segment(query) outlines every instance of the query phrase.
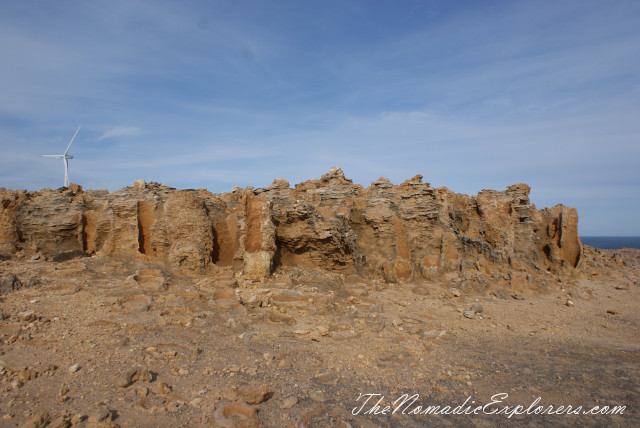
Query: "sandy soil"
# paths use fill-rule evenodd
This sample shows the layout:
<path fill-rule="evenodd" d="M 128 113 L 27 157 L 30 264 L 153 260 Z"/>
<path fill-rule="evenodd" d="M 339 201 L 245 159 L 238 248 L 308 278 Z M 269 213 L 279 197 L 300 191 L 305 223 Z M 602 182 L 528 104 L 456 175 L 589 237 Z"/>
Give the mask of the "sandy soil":
<path fill-rule="evenodd" d="M 544 292 L 514 293 L 508 290 L 482 290 L 452 289 L 448 283 L 383 286 L 378 283 L 355 283 L 298 272 L 278 276 L 269 284 L 227 282 L 227 286 L 196 278 L 166 277 L 152 267 L 91 258 L 57 263 L 36 260 L 0 262 L 0 275 L 14 274 L 25 284 L 32 276 L 31 286 L 1 296 L 0 334 L 0 426 L 70 426 L 269 426 L 352 427 L 439 426 L 640 426 L 640 287 L 637 274 L 599 275 L 554 284 Z M 508 393 L 506 401 L 487 410 L 519 405 L 527 408 L 538 396 L 543 406 L 627 406 L 622 415 L 417 415 L 400 414 L 421 405 L 460 406 L 470 397 L 466 406 L 488 404 L 496 393 Z M 361 394 L 381 394 L 380 411 L 404 394 L 420 394 L 414 405 L 403 407 L 394 414 L 367 414 L 379 400 L 377 395 L 365 405 Z"/>

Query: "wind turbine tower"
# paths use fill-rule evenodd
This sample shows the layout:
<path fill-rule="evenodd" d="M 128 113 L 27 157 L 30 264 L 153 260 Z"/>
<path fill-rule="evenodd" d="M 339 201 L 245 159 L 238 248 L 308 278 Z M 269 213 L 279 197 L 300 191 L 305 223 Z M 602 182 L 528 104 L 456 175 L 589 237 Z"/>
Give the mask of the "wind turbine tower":
<path fill-rule="evenodd" d="M 41 155 L 44 157 L 60 158 L 63 159 L 64 165 L 64 187 L 68 187 L 69 183 L 68 178 L 68 160 L 74 157 L 68 154 L 70 147 L 76 136 L 81 126 L 79 126 L 74 134 L 67 147 L 63 155 Z"/>

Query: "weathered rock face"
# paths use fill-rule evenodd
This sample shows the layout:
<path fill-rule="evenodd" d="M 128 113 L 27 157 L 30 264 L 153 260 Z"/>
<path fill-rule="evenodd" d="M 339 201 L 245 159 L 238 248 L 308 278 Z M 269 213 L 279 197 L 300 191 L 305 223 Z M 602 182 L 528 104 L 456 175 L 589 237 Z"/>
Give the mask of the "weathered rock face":
<path fill-rule="evenodd" d="M 170 268 L 186 273 L 203 274 L 221 267 L 227 267 L 248 278 L 264 278 L 280 267 L 305 267 L 386 280 L 392 282 L 430 278 L 446 272 L 459 271 L 490 273 L 503 267 L 529 273 L 558 272 L 576 267 L 581 261 L 582 246 L 577 233 L 577 210 L 560 205 L 538 211 L 528 198 L 530 188 L 524 184 L 512 185 L 504 191 L 484 190 L 474 197 L 455 193 L 445 188 L 433 188 L 418 176 L 396 186 L 382 177 L 366 188 L 345 178 L 340 169 L 334 168 L 319 180 L 310 180 L 290 188 L 285 179 L 276 179 L 270 187 L 259 189 L 237 189 L 230 193 L 213 194 L 205 190 L 178 190 L 155 183 L 139 183 L 116 192 L 84 191 L 78 186 L 56 191 L 47 189 L 37 192 L 0 190 L 0 255 L 7 257 L 38 252 L 49 258 L 65 258 L 96 253 L 112 257 L 136 258 L 167 263 Z"/>

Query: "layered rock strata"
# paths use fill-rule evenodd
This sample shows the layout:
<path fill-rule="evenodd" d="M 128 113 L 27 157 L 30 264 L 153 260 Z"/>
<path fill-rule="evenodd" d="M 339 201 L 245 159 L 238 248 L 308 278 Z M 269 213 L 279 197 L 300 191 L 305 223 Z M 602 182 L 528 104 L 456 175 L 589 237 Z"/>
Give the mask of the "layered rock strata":
<path fill-rule="evenodd" d="M 267 188 L 235 189 L 229 193 L 214 194 L 204 189 L 179 190 L 156 183 L 139 182 L 116 192 L 86 191 L 76 185 L 56 190 L 44 189 L 37 192 L 0 190 L 0 257 L 41 255 L 54 260 L 97 254 L 107 256 L 160 262 L 170 270 L 187 274 L 207 274 L 225 268 L 247 278 L 266 278 L 279 268 L 311 268 L 393 282 L 416 281 L 448 272 L 477 271 L 487 273 L 505 268 L 526 273 L 568 272 L 580 264 L 582 247 L 577 231 L 577 210 L 560 205 L 539 210 L 529 201 L 529 187 L 525 184 L 511 185 L 504 191 L 484 190 L 474 197 L 455 193 L 445 188 L 433 188 L 418 175 L 397 186 L 382 177 L 366 188 L 347 179 L 339 168 L 333 168 L 319 180 L 310 180 L 291 187 L 285 179 L 277 179 Z"/>

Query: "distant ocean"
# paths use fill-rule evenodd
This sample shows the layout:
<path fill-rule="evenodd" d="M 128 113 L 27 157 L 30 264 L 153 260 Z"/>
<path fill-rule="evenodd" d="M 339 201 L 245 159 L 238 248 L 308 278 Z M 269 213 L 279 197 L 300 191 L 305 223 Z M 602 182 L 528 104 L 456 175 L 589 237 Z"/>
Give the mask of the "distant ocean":
<path fill-rule="evenodd" d="M 580 236 L 582 243 L 589 246 L 604 249 L 612 249 L 631 248 L 640 249 L 640 237 L 608 236 Z"/>

